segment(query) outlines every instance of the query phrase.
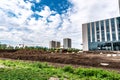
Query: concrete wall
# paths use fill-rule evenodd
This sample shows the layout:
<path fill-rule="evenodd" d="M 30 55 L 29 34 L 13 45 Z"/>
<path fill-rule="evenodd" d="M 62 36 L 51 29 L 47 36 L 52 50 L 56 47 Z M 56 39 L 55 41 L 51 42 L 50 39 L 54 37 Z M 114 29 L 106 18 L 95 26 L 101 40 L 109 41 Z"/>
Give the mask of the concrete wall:
<path fill-rule="evenodd" d="M 87 24 L 83 24 L 82 27 L 82 35 L 83 39 L 82 37 L 83 41 L 83 51 L 88 51 L 89 50 L 88 47 L 88 33 L 87 28 Z"/>

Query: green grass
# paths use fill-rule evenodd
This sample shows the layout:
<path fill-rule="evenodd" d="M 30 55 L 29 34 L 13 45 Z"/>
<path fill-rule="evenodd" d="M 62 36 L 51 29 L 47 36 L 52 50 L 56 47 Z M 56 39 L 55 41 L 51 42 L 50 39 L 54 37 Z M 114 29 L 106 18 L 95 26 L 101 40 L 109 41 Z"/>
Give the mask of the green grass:
<path fill-rule="evenodd" d="M 60 79 L 61 80 L 67 79 L 68 80 L 120 80 L 120 74 L 119 74 L 115 72 L 110 72 L 105 70 L 93 68 L 76 68 L 76 69 L 70 66 L 66 66 L 62 68 L 56 68 L 47 64 L 48 63 L 32 62 L 18 61 L 4 60 L 0 60 L 0 67 L 1 65 L 0 72 L 0 80 L 49 80 L 50 77 L 55 77 Z"/>

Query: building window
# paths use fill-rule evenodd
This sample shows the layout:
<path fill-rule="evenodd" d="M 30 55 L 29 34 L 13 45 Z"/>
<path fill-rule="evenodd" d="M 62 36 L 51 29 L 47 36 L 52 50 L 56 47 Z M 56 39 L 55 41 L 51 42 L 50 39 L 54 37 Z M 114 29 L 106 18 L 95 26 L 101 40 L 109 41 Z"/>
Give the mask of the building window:
<path fill-rule="evenodd" d="M 120 17 L 118 17 L 117 19 L 117 23 L 118 33 L 118 37 L 120 41 Z"/>
<path fill-rule="evenodd" d="M 106 29 L 107 37 L 107 41 L 110 41 L 110 31 L 109 24 L 109 20 L 107 20 L 109 19 L 105 20 L 106 24 Z"/>
<path fill-rule="evenodd" d="M 118 36 L 119 35 L 118 37 L 120 41 L 120 32 L 118 32 Z"/>
<path fill-rule="evenodd" d="M 116 36 L 115 32 L 113 33 L 112 31 L 112 38 L 114 42 L 116 40 Z"/>
<path fill-rule="evenodd" d="M 97 40 L 99 43 L 100 39 L 100 35 L 99 26 L 99 22 L 96 22 L 96 28 Z"/>
<path fill-rule="evenodd" d="M 104 25 L 104 21 L 100 21 L 101 27 L 101 33 L 102 41 L 105 41 L 105 36 Z"/>
<path fill-rule="evenodd" d="M 106 31 L 109 32 L 110 32 L 109 25 L 109 20 L 104 21 L 106 22 Z"/>
<path fill-rule="evenodd" d="M 88 42 L 91 42 L 90 33 L 90 23 L 87 24 L 88 34 Z"/>
<path fill-rule="evenodd" d="M 95 32 L 94 25 L 94 21 L 92 24 L 92 41 L 95 42 Z"/>
<path fill-rule="evenodd" d="M 115 27 L 115 22 L 114 18 L 111 19 L 111 23 L 112 35 L 112 40 L 115 41 L 116 40 Z"/>
<path fill-rule="evenodd" d="M 107 33 L 107 41 L 110 41 L 110 33 Z"/>
<path fill-rule="evenodd" d="M 96 31 L 99 31 L 99 22 L 96 22 Z"/>
<path fill-rule="evenodd" d="M 113 17 L 111 20 L 111 25 L 112 31 L 115 31 L 115 21 Z"/>
<path fill-rule="evenodd" d="M 100 36 L 101 35 L 97 34 L 97 42 L 100 42 Z"/>

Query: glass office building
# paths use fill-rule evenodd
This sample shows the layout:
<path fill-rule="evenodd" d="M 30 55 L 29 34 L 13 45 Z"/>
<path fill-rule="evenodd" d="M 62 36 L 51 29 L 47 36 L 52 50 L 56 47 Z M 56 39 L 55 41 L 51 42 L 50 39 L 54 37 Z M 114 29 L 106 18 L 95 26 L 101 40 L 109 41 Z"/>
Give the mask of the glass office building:
<path fill-rule="evenodd" d="M 106 50 L 119 51 L 120 49 L 120 17 L 114 17 L 116 18 L 112 18 L 104 20 L 97 21 L 88 23 L 82 25 L 82 29 L 83 35 L 82 34 L 83 38 L 83 49 L 84 51 L 95 50 Z"/>

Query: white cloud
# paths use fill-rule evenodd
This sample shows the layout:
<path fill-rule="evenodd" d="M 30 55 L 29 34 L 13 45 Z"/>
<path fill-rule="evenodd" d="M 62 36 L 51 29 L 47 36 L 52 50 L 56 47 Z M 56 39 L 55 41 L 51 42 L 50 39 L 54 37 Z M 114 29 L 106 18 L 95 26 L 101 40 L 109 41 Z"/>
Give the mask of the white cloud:
<path fill-rule="evenodd" d="M 36 0 L 37 3 L 40 3 L 41 0 Z"/>
<path fill-rule="evenodd" d="M 118 16 L 118 0 L 111 0 L 113 1 L 109 0 L 69 0 L 74 4 L 74 8 L 73 11 L 75 12 L 71 13 L 71 15 L 69 17 L 70 21 L 71 19 L 72 24 L 70 24 L 73 31 L 77 32 L 76 33 L 70 33 L 73 35 L 71 35 L 73 40 L 74 40 L 75 43 L 72 44 L 76 44 L 72 46 L 77 47 L 75 46 L 80 47 L 80 43 L 82 43 L 82 26 L 81 24 L 93 21 L 95 21 L 99 20 L 113 17 Z M 74 35 L 75 34 L 75 37 Z"/>
<path fill-rule="evenodd" d="M 46 17 L 50 16 L 51 12 L 50 8 L 47 6 L 45 6 L 43 10 L 40 12 L 37 13 L 40 15 L 41 15 L 46 18 Z"/>
<path fill-rule="evenodd" d="M 49 28 L 53 28 L 53 29 L 58 27 L 62 21 L 61 22 L 61 18 L 59 14 L 57 14 L 53 16 L 50 16 L 48 19 L 52 22 L 48 23 Z"/>
<path fill-rule="evenodd" d="M 9 3 L 8 0 L 0 0 L 0 33 L 0 38 L 4 40 L 14 41 L 16 43 L 24 43 L 27 45 L 35 45 L 48 46 L 50 40 L 57 40 L 62 42 L 62 39 L 67 37 L 71 38 L 73 43 L 73 47 L 77 48 L 81 48 L 82 38 L 82 23 L 86 23 L 86 22 L 98 20 L 111 17 L 118 16 L 118 11 L 117 0 L 111 0 L 113 1 L 107 0 L 70 0 L 74 5 L 74 6 L 71 10 L 71 7 L 66 14 L 63 14 L 61 15 L 54 11 L 51 11 L 49 7 L 47 6 L 45 6 L 43 10 L 40 12 L 34 12 L 30 9 L 32 4 L 28 2 L 26 3 L 22 0 L 9 0 Z M 35 20 L 35 18 L 31 18 L 31 14 L 35 13 L 41 16 L 43 16 L 43 18 L 39 18 L 38 20 Z M 8 12 L 14 13 L 17 16 L 15 17 L 10 17 L 8 14 Z M 35 0 L 39 3 L 41 1 L 39 0 Z M 48 19 L 48 23 L 47 21 L 46 19 Z M 53 14 L 55 15 L 50 15 Z M 28 19 L 29 18 L 31 19 Z"/>
<path fill-rule="evenodd" d="M 0 26 L 0 31 L 8 31 L 8 28 L 4 27 L 5 26 Z"/>

